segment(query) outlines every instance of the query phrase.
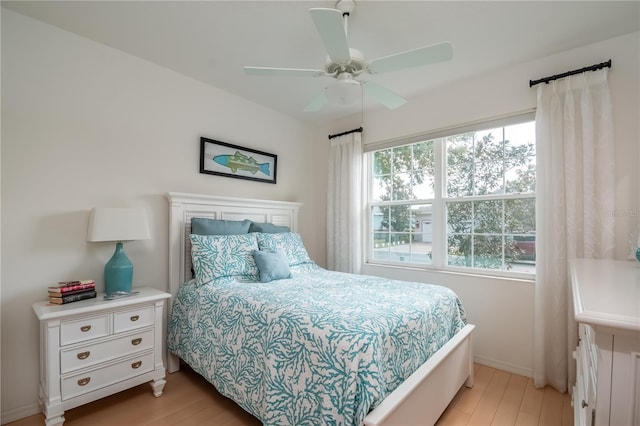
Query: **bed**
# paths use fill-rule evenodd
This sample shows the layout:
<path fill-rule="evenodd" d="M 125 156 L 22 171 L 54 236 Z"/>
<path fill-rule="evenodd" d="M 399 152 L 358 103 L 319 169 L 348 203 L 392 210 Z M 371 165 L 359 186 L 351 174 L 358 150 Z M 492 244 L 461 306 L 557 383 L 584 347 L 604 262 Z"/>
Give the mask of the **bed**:
<path fill-rule="evenodd" d="M 169 193 L 170 215 L 169 257 L 170 289 L 173 298 L 168 325 L 169 372 L 177 371 L 182 360 L 213 384 L 223 394 L 268 425 L 338 424 L 349 425 L 433 425 L 462 385 L 473 386 L 472 332 L 475 326 L 466 323 L 462 306 L 454 293 L 443 287 L 327 271 L 315 264 L 308 256 L 297 231 L 300 203 L 176 193 Z M 190 236 L 192 218 L 269 224 L 286 232 L 256 232 L 252 235 Z M 252 252 L 260 267 L 252 263 L 250 270 L 239 259 L 250 259 Z M 240 250 L 232 256 L 224 257 L 230 250 Z M 262 259 L 263 253 L 269 260 L 266 267 Z M 191 279 L 193 267 L 197 279 Z"/>

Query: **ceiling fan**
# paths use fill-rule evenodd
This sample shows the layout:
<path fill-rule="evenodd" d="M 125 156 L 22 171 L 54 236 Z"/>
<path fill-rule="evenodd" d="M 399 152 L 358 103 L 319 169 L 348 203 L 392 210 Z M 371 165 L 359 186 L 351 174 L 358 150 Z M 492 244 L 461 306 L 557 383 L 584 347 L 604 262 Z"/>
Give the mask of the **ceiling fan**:
<path fill-rule="evenodd" d="M 309 10 L 316 28 L 321 37 L 328 55 L 324 70 L 310 69 L 259 67 L 245 66 L 244 70 L 248 75 L 271 76 L 333 77 L 336 81 L 329 85 L 305 107 L 304 111 L 309 112 L 319 111 L 328 101 L 345 105 L 359 99 L 362 92 L 392 110 L 406 103 L 406 99 L 392 91 L 370 80 L 359 80 L 363 74 L 375 74 L 395 71 L 449 60 L 453 57 L 452 45 L 447 42 L 430 45 L 367 61 L 361 51 L 348 47 L 347 36 L 348 18 L 355 8 L 355 0 L 339 0 L 336 5 L 336 9 L 324 8 L 313 8 Z"/>

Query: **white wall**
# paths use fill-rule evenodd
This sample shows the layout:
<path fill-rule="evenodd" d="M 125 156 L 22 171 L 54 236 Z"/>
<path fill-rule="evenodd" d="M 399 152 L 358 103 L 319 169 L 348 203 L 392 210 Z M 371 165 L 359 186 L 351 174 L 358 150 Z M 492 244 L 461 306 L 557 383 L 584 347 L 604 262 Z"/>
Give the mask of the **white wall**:
<path fill-rule="evenodd" d="M 312 258 L 322 265 L 325 261 L 324 224 L 326 169 L 320 166 L 327 150 L 326 134 L 278 113 L 121 52 L 4 9 L 2 13 L 2 278 L 2 423 L 38 412 L 38 324 L 30 304 L 46 299 L 47 286 L 60 280 L 93 277 L 102 289 L 103 266 L 113 253 L 113 244 L 85 242 L 89 209 L 95 206 L 141 206 L 148 211 L 152 240 L 127 243 L 126 249 L 135 266 L 134 285 L 168 289 L 168 206 L 163 194 L 174 191 L 296 201 L 304 203 L 300 217 L 300 231 Z M 277 185 L 199 174 L 199 139 L 203 136 L 278 154 Z"/>
<path fill-rule="evenodd" d="M 536 88 L 529 88 L 528 81 L 613 59 L 609 79 L 613 105 L 616 142 L 616 183 L 615 187 L 616 203 L 600 214 L 616 216 L 616 257 L 622 259 L 627 257 L 629 235 L 640 222 L 640 174 L 638 170 L 640 155 L 640 32 L 631 34 L 526 63 L 498 70 L 426 93 L 394 111 L 382 109 L 364 115 L 363 143 L 382 141 L 533 109 L 536 105 Z M 482 278 L 458 274 L 430 272 L 364 265 L 363 273 L 445 285 L 455 290 L 463 301 L 470 322 L 477 325 L 474 342 L 476 359 L 480 362 L 518 373 L 530 375 L 532 370 L 533 310 L 534 283 L 530 281 Z M 359 127 L 360 115 L 333 123 L 330 132 Z"/>

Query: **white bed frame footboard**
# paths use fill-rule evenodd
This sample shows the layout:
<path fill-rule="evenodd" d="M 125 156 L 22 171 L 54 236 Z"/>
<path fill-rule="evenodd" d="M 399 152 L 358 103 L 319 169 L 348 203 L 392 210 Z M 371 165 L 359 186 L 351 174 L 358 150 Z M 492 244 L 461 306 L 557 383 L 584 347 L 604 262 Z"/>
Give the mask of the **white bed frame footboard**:
<path fill-rule="evenodd" d="M 364 426 L 423 426 L 434 425 L 463 384 L 469 387 L 473 387 L 474 377 L 472 339 L 473 325 L 467 325 L 408 378 L 377 407 L 365 417 Z M 172 296 L 176 294 L 181 284 L 190 279 L 191 267 L 189 236 L 192 217 L 207 217 L 216 219 L 235 220 L 249 219 L 258 222 L 265 222 L 287 226 L 296 233 L 298 229 L 298 214 L 302 203 L 278 201 L 247 199 L 172 192 L 167 194 L 169 205 L 169 289 Z M 179 358 L 168 352 L 168 371 L 171 373 L 179 370 Z"/>
<path fill-rule="evenodd" d="M 468 324 L 441 348 L 395 390 L 383 400 L 381 404 L 366 416 L 364 422 L 365 426 L 398 425 L 408 426 L 415 425 L 434 425 L 464 383 L 467 387 L 472 387 L 474 383 L 474 373 L 472 349 L 472 332 L 476 326 Z"/>

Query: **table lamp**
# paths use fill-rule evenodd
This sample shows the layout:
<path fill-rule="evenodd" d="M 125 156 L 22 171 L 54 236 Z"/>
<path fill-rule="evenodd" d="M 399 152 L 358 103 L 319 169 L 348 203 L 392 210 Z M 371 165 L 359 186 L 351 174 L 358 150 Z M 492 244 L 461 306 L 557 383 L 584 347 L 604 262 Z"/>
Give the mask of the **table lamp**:
<path fill-rule="evenodd" d="M 87 240 L 93 242 L 113 241 L 117 242 L 114 254 L 105 266 L 104 272 L 105 290 L 108 297 L 116 293 L 130 293 L 132 287 L 133 265 L 124 252 L 123 241 L 150 239 L 150 235 L 145 210 L 137 208 L 94 208 L 90 215 Z"/>

